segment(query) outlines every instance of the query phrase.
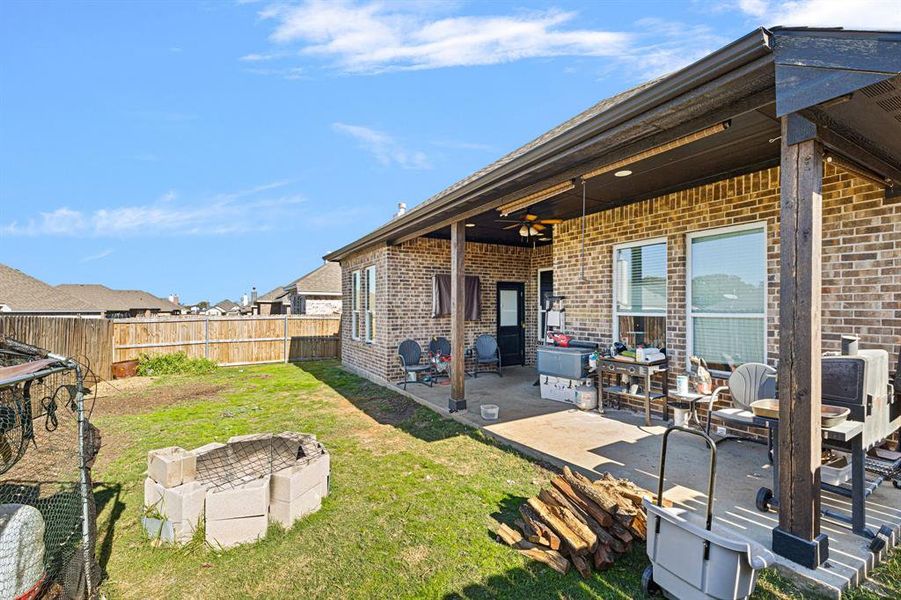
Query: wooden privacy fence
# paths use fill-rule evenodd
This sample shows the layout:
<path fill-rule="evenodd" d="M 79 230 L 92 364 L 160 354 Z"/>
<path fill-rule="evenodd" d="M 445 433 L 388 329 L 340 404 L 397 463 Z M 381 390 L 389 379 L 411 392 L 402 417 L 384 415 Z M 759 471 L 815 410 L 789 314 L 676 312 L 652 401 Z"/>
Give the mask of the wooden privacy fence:
<path fill-rule="evenodd" d="M 55 353 L 75 358 L 90 369 L 99 379 L 109 379 L 111 375 L 112 349 L 112 322 L 106 319 L 96 318 L 64 317 L 17 315 L 0 316 L 0 334 L 31 344 Z"/>
<path fill-rule="evenodd" d="M 340 357 L 340 317 L 283 316 L 224 317 L 179 317 L 168 319 L 125 319 L 112 321 L 112 362 L 137 358 L 141 353 L 153 354 L 185 352 L 192 357 L 207 357 L 224 366 L 335 358 Z"/>

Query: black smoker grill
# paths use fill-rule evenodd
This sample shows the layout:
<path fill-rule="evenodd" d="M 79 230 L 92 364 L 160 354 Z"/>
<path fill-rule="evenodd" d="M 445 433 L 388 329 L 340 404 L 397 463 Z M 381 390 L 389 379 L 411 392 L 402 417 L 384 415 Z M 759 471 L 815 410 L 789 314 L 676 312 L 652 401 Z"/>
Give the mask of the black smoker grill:
<path fill-rule="evenodd" d="M 867 529 L 865 522 L 865 499 L 887 479 L 891 479 L 895 487 L 900 487 L 901 459 L 893 461 L 867 456 L 867 451 L 885 440 L 901 427 L 901 405 L 889 383 L 888 354 L 885 350 L 858 350 L 851 348 L 841 355 L 822 356 L 822 404 L 850 409 L 848 420 L 863 423 L 862 432 L 848 441 L 841 441 L 827 437 L 823 441 L 823 448 L 850 452 L 852 469 L 851 481 L 840 485 L 821 483 L 822 489 L 851 499 L 851 515 L 821 506 L 821 513 L 829 517 L 850 524 L 855 533 L 873 539 L 871 549 L 878 552 L 885 544 L 885 540 L 893 531 L 885 526 L 878 533 Z M 778 505 L 774 490 L 765 487 L 758 490 L 756 505 L 758 509 L 765 512 Z M 867 479 L 867 471 L 875 477 Z M 778 420 L 769 426 L 778 426 Z"/>

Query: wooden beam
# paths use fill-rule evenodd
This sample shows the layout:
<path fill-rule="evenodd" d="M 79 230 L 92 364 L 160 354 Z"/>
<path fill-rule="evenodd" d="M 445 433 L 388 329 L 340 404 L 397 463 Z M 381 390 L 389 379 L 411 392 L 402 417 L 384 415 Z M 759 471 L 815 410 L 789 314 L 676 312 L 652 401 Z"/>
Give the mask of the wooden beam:
<path fill-rule="evenodd" d="M 823 150 L 817 138 L 802 134 L 810 131 L 811 123 L 798 114 L 782 117 L 780 257 L 780 304 L 778 387 L 780 403 L 778 451 L 779 469 L 779 525 L 773 535 L 773 550 L 809 567 L 817 567 L 826 557 L 825 536 L 820 535 L 821 373 L 821 299 Z M 790 145 L 789 140 L 804 140 Z"/>
<path fill-rule="evenodd" d="M 451 397 L 449 401 L 449 411 L 466 410 L 464 378 L 465 374 L 465 263 L 465 242 L 466 234 L 465 221 L 461 220 L 451 224 L 451 354 L 452 358 L 451 381 Z"/>

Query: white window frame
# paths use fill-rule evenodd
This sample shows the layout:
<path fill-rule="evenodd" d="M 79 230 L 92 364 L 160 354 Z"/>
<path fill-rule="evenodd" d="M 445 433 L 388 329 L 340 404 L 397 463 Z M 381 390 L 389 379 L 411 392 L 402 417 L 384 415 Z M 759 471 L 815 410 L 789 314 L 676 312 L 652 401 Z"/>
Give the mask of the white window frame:
<path fill-rule="evenodd" d="M 768 318 L 767 314 L 768 298 L 768 253 L 769 242 L 767 221 L 755 221 L 755 222 L 691 232 L 686 234 L 686 261 L 685 265 L 686 281 L 686 295 L 685 299 L 686 317 L 686 350 L 685 355 L 686 369 L 691 370 L 690 358 L 693 354 L 693 323 L 694 315 L 692 309 L 692 256 L 691 251 L 693 239 L 740 231 L 762 230 L 764 235 L 764 248 L 763 313 L 698 313 L 698 318 L 760 318 L 762 322 L 763 334 L 763 363 L 768 364 L 767 340 Z M 726 371 L 711 369 L 711 375 L 720 378 L 727 378 L 732 374 Z"/>
<path fill-rule="evenodd" d="M 613 246 L 612 255 L 612 277 L 613 281 L 612 290 L 612 326 L 613 342 L 620 341 L 619 328 L 619 316 L 663 317 L 667 322 L 668 318 L 668 298 L 669 272 L 668 237 L 662 236 L 617 244 Z M 660 244 L 664 244 L 666 261 L 665 270 L 666 275 L 664 313 L 649 313 L 637 311 L 618 312 L 617 308 L 618 286 L 616 271 L 617 254 L 618 250 L 651 245 Z"/>
<path fill-rule="evenodd" d="M 364 297 L 364 307 L 363 311 L 364 321 L 364 342 L 373 343 L 373 329 L 375 314 L 375 309 L 374 305 L 376 289 L 369 289 L 372 283 L 374 288 L 378 285 L 376 280 L 377 274 L 376 267 L 373 265 L 364 268 L 364 276 L 366 283 L 366 293 Z"/>
<path fill-rule="evenodd" d="M 361 289 L 361 270 L 354 270 L 351 274 L 352 285 L 351 296 L 351 338 L 354 340 L 360 340 L 360 311 Z"/>
<path fill-rule="evenodd" d="M 552 272 L 555 270 L 551 267 L 546 268 L 541 268 L 537 269 L 536 277 L 537 295 L 537 305 L 538 309 L 536 314 L 537 318 L 537 339 L 541 344 L 544 340 L 542 336 L 543 332 L 541 327 L 542 322 L 541 315 L 547 312 L 543 305 L 541 294 L 541 274 L 545 272 Z"/>

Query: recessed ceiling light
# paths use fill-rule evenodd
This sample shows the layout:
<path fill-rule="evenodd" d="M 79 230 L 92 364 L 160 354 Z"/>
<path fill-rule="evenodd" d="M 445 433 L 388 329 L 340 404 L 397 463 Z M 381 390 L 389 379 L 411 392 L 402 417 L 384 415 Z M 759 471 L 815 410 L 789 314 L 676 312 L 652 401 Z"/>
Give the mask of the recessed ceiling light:
<path fill-rule="evenodd" d="M 617 177 L 624 177 L 628 176 L 632 174 L 632 170 L 620 170 L 613 173 Z"/>
<path fill-rule="evenodd" d="M 470 228 L 475 227 L 475 224 L 473 223 L 467 223 L 466 222 L 465 227 Z"/>

